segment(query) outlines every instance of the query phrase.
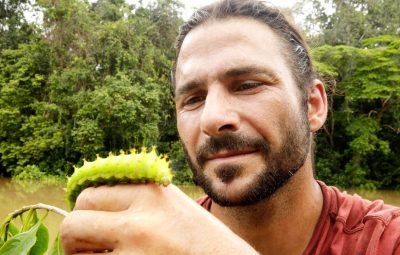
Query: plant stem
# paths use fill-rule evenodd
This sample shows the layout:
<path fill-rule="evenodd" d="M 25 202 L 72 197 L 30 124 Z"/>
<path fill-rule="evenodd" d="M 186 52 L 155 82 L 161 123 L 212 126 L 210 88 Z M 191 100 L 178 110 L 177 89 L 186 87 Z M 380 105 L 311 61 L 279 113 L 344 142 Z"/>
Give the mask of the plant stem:
<path fill-rule="evenodd" d="M 43 209 L 45 210 L 54 212 L 61 215 L 65 217 L 66 216 L 68 215 L 68 212 L 60 208 L 53 206 L 41 203 L 37 203 L 39 204 L 25 206 L 17 210 L 10 214 L 9 215 L 10 219 L 12 219 L 25 212 L 31 209 Z"/>

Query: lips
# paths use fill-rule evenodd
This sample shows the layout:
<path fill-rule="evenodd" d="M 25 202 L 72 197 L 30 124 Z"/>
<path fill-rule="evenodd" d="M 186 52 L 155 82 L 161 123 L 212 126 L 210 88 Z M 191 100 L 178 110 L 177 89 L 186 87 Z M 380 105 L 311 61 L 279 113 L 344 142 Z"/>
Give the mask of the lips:
<path fill-rule="evenodd" d="M 258 150 L 250 149 L 242 149 L 240 150 L 223 150 L 213 154 L 208 155 L 206 159 L 209 161 L 209 160 L 224 159 L 231 158 L 239 156 L 243 156 L 251 154 L 257 151 Z"/>
<path fill-rule="evenodd" d="M 222 136 L 218 137 L 211 136 L 206 139 L 200 146 L 196 152 L 196 162 L 199 167 L 203 168 L 207 162 L 217 160 L 233 160 L 240 157 L 255 153 L 260 153 L 260 155 L 267 155 L 269 151 L 269 145 L 266 140 L 261 137 L 244 136 L 238 133 L 232 132 L 225 132 Z"/>

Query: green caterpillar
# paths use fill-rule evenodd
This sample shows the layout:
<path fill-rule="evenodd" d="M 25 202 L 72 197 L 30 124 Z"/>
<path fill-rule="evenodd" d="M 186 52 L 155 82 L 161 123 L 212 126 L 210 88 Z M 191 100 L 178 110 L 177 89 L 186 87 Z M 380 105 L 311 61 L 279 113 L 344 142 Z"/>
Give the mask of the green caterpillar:
<path fill-rule="evenodd" d="M 155 182 L 166 186 L 172 182 L 172 174 L 166 157 L 161 157 L 157 155 L 154 147 L 149 153 L 144 149 L 139 153 L 132 149 L 130 154 L 125 154 L 122 150 L 120 155 L 114 155 L 110 153 L 108 157 L 104 158 L 97 156 L 96 160 L 92 162 L 84 161 L 83 167 L 76 168 L 72 176 L 68 179 L 66 191 L 66 199 L 71 209 L 74 207 L 76 199 L 81 191 L 88 187 L 104 185 L 104 184 L 111 185 L 119 183 L 138 183 Z"/>

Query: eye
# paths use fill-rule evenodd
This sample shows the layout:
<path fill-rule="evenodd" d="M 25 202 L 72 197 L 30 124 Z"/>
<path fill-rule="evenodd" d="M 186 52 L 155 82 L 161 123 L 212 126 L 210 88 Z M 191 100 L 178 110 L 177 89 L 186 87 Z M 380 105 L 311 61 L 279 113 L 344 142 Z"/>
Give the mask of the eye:
<path fill-rule="evenodd" d="M 242 83 L 241 83 L 236 86 L 235 90 L 238 91 L 242 91 L 251 90 L 259 87 L 263 85 L 265 83 L 253 81 L 247 81 Z"/>
<path fill-rule="evenodd" d="M 197 95 L 193 95 L 195 96 L 190 96 L 185 99 L 182 104 L 185 109 L 189 110 L 194 109 L 198 106 L 202 104 L 202 103 L 205 99 L 205 97 L 203 96 Z"/>

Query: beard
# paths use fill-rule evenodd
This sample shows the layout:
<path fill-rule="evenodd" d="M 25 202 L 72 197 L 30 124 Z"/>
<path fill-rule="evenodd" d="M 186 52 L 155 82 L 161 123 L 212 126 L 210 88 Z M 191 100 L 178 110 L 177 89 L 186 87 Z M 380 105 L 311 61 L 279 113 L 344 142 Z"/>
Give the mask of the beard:
<path fill-rule="evenodd" d="M 196 159 L 192 160 L 189 156 L 187 149 L 184 147 L 185 154 L 189 165 L 193 172 L 193 179 L 197 186 L 202 187 L 205 192 L 213 201 L 221 206 L 244 206 L 257 203 L 272 196 L 276 191 L 287 183 L 291 177 L 295 175 L 299 169 L 303 166 L 308 155 L 310 142 L 310 136 L 308 123 L 304 114 L 295 123 L 291 123 L 290 127 L 282 127 L 278 130 L 283 130 L 282 136 L 284 140 L 281 147 L 277 150 L 272 150 L 270 143 L 262 137 L 255 137 L 245 136 L 238 133 L 226 131 L 222 136 L 216 137 L 210 136 L 199 148 L 196 152 Z M 262 171 L 254 177 L 253 181 L 247 184 L 246 191 L 241 193 L 236 199 L 231 199 L 224 194 L 216 190 L 213 186 L 213 180 L 203 172 L 204 167 L 207 162 L 208 155 L 224 150 L 240 150 L 244 148 L 250 148 L 259 152 L 262 156 L 264 165 Z M 243 170 L 243 166 L 236 164 L 224 164 L 213 169 L 216 175 L 221 182 L 228 183 L 236 178 Z"/>

